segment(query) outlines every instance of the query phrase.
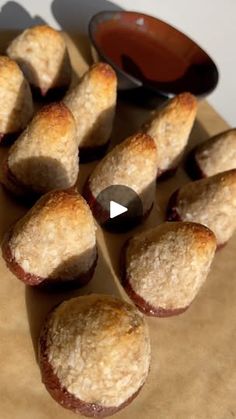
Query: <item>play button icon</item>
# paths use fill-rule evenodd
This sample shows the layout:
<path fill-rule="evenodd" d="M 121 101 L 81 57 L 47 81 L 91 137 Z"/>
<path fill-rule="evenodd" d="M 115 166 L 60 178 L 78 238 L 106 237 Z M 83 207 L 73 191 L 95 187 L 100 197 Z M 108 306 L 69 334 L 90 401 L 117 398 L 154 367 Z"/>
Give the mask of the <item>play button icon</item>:
<path fill-rule="evenodd" d="M 101 191 L 96 198 L 92 196 L 91 192 L 87 191 L 84 195 L 89 204 L 94 216 L 99 224 L 105 229 L 111 232 L 125 232 L 137 226 L 143 219 L 143 207 L 141 199 L 133 189 L 123 185 L 112 185 Z"/>
<path fill-rule="evenodd" d="M 110 217 L 111 219 L 116 217 L 128 211 L 128 208 L 114 201 L 110 201 Z"/>

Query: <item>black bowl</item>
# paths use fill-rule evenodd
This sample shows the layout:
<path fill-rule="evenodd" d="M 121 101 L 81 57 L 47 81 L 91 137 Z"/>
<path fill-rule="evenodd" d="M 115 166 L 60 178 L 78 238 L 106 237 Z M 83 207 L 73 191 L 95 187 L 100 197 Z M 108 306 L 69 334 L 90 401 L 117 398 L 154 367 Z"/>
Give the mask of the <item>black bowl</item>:
<path fill-rule="evenodd" d="M 95 62 L 100 61 L 108 62 L 115 70 L 118 76 L 118 86 L 120 90 L 134 89 L 141 86 L 158 94 L 170 97 L 184 91 L 188 91 L 197 96 L 205 96 L 214 90 L 218 82 L 219 74 L 216 66 L 212 59 L 191 39 L 176 29 L 161 20 L 141 13 L 122 11 L 104 11 L 93 16 L 89 24 L 89 32 L 91 43 L 92 55 Z"/>

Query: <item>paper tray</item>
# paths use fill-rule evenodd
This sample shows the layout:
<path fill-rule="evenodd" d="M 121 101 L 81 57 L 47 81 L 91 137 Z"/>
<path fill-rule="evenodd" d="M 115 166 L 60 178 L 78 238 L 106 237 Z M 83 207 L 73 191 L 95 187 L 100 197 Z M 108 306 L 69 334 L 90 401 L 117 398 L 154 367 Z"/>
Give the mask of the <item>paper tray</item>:
<path fill-rule="evenodd" d="M 217 253 L 209 277 L 191 307 L 182 315 L 168 319 L 147 318 L 150 329 L 152 352 L 151 372 L 141 393 L 133 403 L 115 416 L 119 419 L 230 419 L 236 416 L 236 302 L 236 237 L 234 236 L 224 249 Z M 74 414 L 60 407 L 49 395 L 41 382 L 40 372 L 36 360 L 38 334 L 45 315 L 55 304 L 71 296 L 91 292 L 102 292 L 121 296 L 127 298 L 120 285 L 117 275 L 120 249 L 126 238 L 138 231 L 157 225 L 164 219 L 164 209 L 171 192 L 189 179 L 181 167 L 174 178 L 157 184 L 157 203 L 145 224 L 129 234 L 119 235 L 105 233 L 98 227 L 97 234 L 99 253 L 98 264 L 94 278 L 87 287 L 75 292 L 60 294 L 47 294 L 25 286 L 12 275 L 6 267 L 4 261 L 0 257 L 0 396 L 0 407 L 1 417 L 5 419 L 47 419 L 52 418 L 63 419 L 76 418 Z M 191 135 L 190 146 L 226 129 L 227 125 L 206 102 L 200 102 L 198 117 Z M 113 137 L 114 142 L 119 141 L 136 130 L 147 117 L 149 111 L 119 102 Z M 27 209 L 8 197 L 0 186 L 0 238 L 16 219 L 25 213 Z M 79 75 L 86 70 L 89 53 L 87 40 L 77 35 L 66 35 L 74 68 Z M 89 164 L 80 166 L 80 187 L 95 164 Z M 4 32 L 1 36 L 1 48 L 3 51 L 7 43 L 15 34 L 11 32 Z M 1 162 L 7 150 L 0 148 Z"/>

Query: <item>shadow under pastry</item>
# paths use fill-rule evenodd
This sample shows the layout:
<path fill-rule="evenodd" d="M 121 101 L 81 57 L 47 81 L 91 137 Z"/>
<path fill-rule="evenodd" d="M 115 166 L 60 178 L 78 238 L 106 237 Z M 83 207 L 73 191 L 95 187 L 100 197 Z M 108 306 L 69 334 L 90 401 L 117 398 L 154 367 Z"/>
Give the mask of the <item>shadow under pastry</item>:
<path fill-rule="evenodd" d="M 104 142 L 100 142 L 99 144 L 96 144 L 96 137 L 102 139 L 103 135 L 102 133 L 104 125 L 106 122 L 107 115 L 112 111 L 112 107 L 101 111 L 96 120 L 93 124 L 88 130 L 84 137 L 81 145 L 79 145 L 79 160 L 81 164 L 88 163 L 98 160 L 105 156 L 109 148 L 111 142 L 110 138 Z M 85 145 L 90 143 L 92 145 Z"/>
<path fill-rule="evenodd" d="M 120 292 L 115 282 L 110 268 L 103 255 L 103 251 L 97 242 L 98 258 L 95 274 L 89 283 L 82 288 L 62 290 L 59 288 L 55 293 L 48 289 L 37 287 L 25 286 L 25 301 L 30 331 L 36 359 L 38 362 L 38 340 L 42 326 L 49 312 L 63 301 L 80 295 L 84 295 L 93 293 L 108 294 L 120 297 Z M 57 270 L 62 270 L 63 265 L 57 268 Z M 66 261 L 64 266 L 70 262 Z"/>
<path fill-rule="evenodd" d="M 57 71 L 54 82 L 55 82 L 55 86 L 53 86 L 47 90 L 44 90 L 39 87 L 40 83 L 39 79 L 38 74 L 35 69 L 29 61 L 24 58 L 17 58 L 17 62 L 19 65 L 27 80 L 32 79 L 34 80 L 34 84 L 29 82 L 30 84 L 32 95 L 35 100 L 41 102 L 48 103 L 56 101 L 60 101 L 64 96 L 68 89 L 72 78 L 72 71 L 69 59 L 68 51 L 65 51 L 61 64 Z M 66 66 L 70 66 L 71 74 L 69 77 L 68 75 L 68 80 L 65 84 L 57 85 L 57 81 L 62 71 Z"/>
<path fill-rule="evenodd" d="M 66 171 L 59 161 L 50 157 L 40 156 L 20 160 L 19 162 L 14 164 L 14 172 L 9 168 L 8 162 L 8 158 L 6 158 L 3 164 L 3 176 L 2 183 L 5 189 L 14 197 L 21 201 L 28 206 L 32 206 L 41 195 L 53 189 L 62 189 L 72 187 L 75 185 L 70 185 Z M 18 179 L 18 178 L 14 173 L 20 173 L 30 181 L 27 184 Z M 34 177 L 36 181 L 34 183 Z"/>
<path fill-rule="evenodd" d="M 197 179 L 202 176 L 196 163 L 193 150 L 196 146 L 205 142 L 209 137 L 209 135 L 205 128 L 198 119 L 196 119 L 186 148 L 184 154 L 183 158 L 180 164 L 190 179 Z"/>

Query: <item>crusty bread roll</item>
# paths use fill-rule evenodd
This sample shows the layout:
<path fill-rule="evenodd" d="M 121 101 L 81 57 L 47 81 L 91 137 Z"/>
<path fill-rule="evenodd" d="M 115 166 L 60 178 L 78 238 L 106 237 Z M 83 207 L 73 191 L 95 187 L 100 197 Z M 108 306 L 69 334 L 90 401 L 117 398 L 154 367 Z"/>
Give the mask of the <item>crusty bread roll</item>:
<path fill-rule="evenodd" d="M 15 194 L 21 196 L 27 196 L 43 194 L 53 189 L 61 189 L 68 188 L 75 185 L 77 179 L 79 167 L 78 162 L 78 153 L 76 139 L 76 131 L 74 119 L 68 108 L 62 103 L 55 103 L 43 107 L 36 115 L 26 129 L 13 145 L 9 151 L 5 167 L 5 178 L 3 181 L 6 187 Z"/>
<path fill-rule="evenodd" d="M 182 93 L 167 101 L 162 107 L 157 109 L 148 121 L 143 125 L 143 131 L 154 138 L 158 149 L 158 176 L 162 175 L 164 172 L 171 171 L 176 168 L 182 156 L 184 150 L 187 144 L 190 133 L 196 116 L 197 108 L 197 102 L 194 96 L 189 93 Z"/>
<path fill-rule="evenodd" d="M 127 293 L 141 311 L 148 315 L 163 317 L 170 316 L 182 313 L 187 309 L 194 299 L 205 280 L 210 268 L 211 263 L 213 259 L 216 247 L 216 240 L 214 234 L 206 227 L 199 224 L 178 222 L 174 223 L 164 223 L 153 229 L 141 233 L 130 239 L 125 246 L 123 250 L 122 261 L 122 280 Z"/>
<path fill-rule="evenodd" d="M 117 87 L 117 80 L 115 72 L 108 64 L 103 63 L 93 64 L 84 75 L 78 85 L 65 96 L 64 101 L 73 114 L 76 122 L 77 130 L 77 142 L 80 149 L 80 153 L 81 161 L 89 161 L 100 157 L 105 151 L 111 135 L 116 103 Z"/>
<path fill-rule="evenodd" d="M 203 179 L 188 183 L 177 190 L 170 199 L 167 211 L 167 218 L 171 221 L 191 221 L 200 223 L 208 227 L 215 233 L 218 247 L 220 247 L 227 243 L 227 242 L 234 232 L 236 228 L 236 169 L 234 169 Z"/>
<path fill-rule="evenodd" d="M 42 283 L 52 285 L 63 283 L 70 285 L 84 285 L 91 278 L 95 268 L 97 256 L 96 247 L 95 227 L 92 215 L 86 202 L 75 190 L 69 189 L 70 190 L 53 191 L 45 195 L 31 208 L 29 212 L 14 225 L 6 235 L 2 248 L 3 252 L 3 256 L 10 270 L 20 279 L 27 284 L 32 285 L 37 285 Z"/>
<path fill-rule="evenodd" d="M 31 93 L 28 83 L 16 62 L 5 56 L 0 56 L 0 141 L 12 134 L 19 134 L 26 126 L 33 114 L 33 105 Z"/>
<path fill-rule="evenodd" d="M 39 90 L 42 96 L 45 96 L 50 90 L 61 89 L 66 89 L 70 83 L 72 70 L 66 45 L 63 37 L 60 32 L 46 25 L 40 25 L 26 29 L 11 42 L 7 50 L 8 56 L 18 62 L 30 84 Z"/>
<path fill-rule="evenodd" d="M 132 189 L 140 198 L 142 202 L 144 219 L 148 215 L 152 207 L 155 198 L 157 157 L 157 150 L 154 140 L 148 135 L 139 133 L 128 138 L 113 148 L 98 164 L 90 176 L 84 190 L 84 195 L 90 206 L 93 212 L 96 211 L 96 199 L 103 190 L 113 185 L 123 185 Z"/>
<path fill-rule="evenodd" d="M 91 295 L 77 297 L 64 302 L 54 309 L 49 315 L 42 330 L 39 343 L 39 362 L 43 381 L 47 389 L 53 398 L 64 407 L 86 416 L 101 417 L 112 415 L 127 405 L 135 398 L 145 382 L 149 371 L 150 359 L 150 345 L 148 329 L 143 316 L 131 305 L 111 296 L 91 294 Z"/>
<path fill-rule="evenodd" d="M 189 156 L 187 163 L 187 168 L 189 173 L 191 177 L 196 178 L 207 177 L 212 176 L 219 173 L 236 168 L 236 128 L 234 128 L 218 134 L 214 137 L 210 138 L 192 150 Z"/>

